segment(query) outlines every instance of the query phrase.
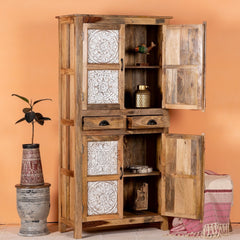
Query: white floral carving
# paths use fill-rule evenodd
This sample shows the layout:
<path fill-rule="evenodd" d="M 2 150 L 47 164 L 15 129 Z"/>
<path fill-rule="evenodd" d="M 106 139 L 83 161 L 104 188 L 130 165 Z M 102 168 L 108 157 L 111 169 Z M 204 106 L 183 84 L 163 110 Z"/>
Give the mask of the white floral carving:
<path fill-rule="evenodd" d="M 118 103 L 118 78 L 119 78 L 118 74 L 118 70 L 91 70 L 89 71 L 88 72 L 88 104 L 109 104 Z"/>
<path fill-rule="evenodd" d="M 88 142 L 88 175 L 104 175 L 117 174 L 118 158 L 118 141 L 98 141 L 96 142 Z"/>
<path fill-rule="evenodd" d="M 118 189 L 117 185 L 117 181 L 99 181 L 95 182 L 88 182 L 88 216 L 95 215 L 108 214 L 112 214 L 117 213 L 117 204 L 118 206 L 117 195 Z"/>
<path fill-rule="evenodd" d="M 107 30 L 89 29 L 88 32 L 88 63 L 119 63 L 119 31 L 117 30 Z"/>

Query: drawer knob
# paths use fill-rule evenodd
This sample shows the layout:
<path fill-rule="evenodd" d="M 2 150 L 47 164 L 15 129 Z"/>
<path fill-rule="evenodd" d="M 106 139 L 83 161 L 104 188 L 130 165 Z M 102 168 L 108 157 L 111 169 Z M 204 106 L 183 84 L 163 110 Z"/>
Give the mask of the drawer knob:
<path fill-rule="evenodd" d="M 106 126 L 110 125 L 108 121 L 106 120 L 102 120 L 99 124 L 99 126 Z"/>
<path fill-rule="evenodd" d="M 154 120 L 152 119 L 148 121 L 147 125 L 157 125 L 157 122 Z"/>

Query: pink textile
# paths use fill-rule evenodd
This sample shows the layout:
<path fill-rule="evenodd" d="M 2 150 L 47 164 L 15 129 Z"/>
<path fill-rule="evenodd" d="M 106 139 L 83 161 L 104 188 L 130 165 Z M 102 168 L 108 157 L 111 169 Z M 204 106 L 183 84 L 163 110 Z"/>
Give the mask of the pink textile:
<path fill-rule="evenodd" d="M 173 221 L 173 227 L 170 231 L 170 234 L 181 235 L 197 236 L 208 237 L 219 237 L 223 234 L 227 234 L 229 231 L 230 212 L 232 203 L 232 189 L 213 190 L 215 189 L 209 190 L 205 189 L 204 194 L 204 212 L 203 221 L 181 218 L 175 218 Z M 207 174 L 211 174 L 217 175 L 217 174 L 207 171 Z"/>

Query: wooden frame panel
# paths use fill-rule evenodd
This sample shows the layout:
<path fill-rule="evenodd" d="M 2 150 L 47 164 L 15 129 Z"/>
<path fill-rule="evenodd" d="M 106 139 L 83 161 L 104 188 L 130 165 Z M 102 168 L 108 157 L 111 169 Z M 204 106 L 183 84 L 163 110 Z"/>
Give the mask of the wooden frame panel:
<path fill-rule="evenodd" d="M 84 78 L 82 84 L 82 90 L 83 88 L 82 97 L 82 106 L 84 110 L 91 109 L 123 109 L 124 101 L 124 77 L 125 73 L 124 66 L 124 62 L 123 62 L 125 51 L 125 25 L 121 24 L 103 24 L 105 25 L 97 24 L 89 24 L 85 23 L 83 26 L 83 39 L 84 37 L 83 46 L 83 76 Z M 118 57 L 118 63 L 108 64 L 103 63 L 99 64 L 88 63 L 88 29 L 109 30 L 119 30 Z M 105 71 L 114 70 L 118 70 L 118 103 L 96 104 L 88 104 L 88 71 L 93 70 L 107 70 Z"/>
<path fill-rule="evenodd" d="M 182 217 L 186 218 L 199 219 L 203 217 L 203 211 L 204 171 L 204 137 L 195 135 L 171 134 L 162 134 L 162 141 L 161 168 L 162 175 L 161 186 L 161 214 L 167 216 Z"/>
<path fill-rule="evenodd" d="M 162 103 L 163 108 L 172 109 L 192 109 L 205 110 L 205 24 L 200 25 L 163 25 L 163 37 L 162 78 L 162 92 L 163 96 Z"/>
<path fill-rule="evenodd" d="M 59 60 L 59 101 L 60 109 L 59 113 L 60 123 L 59 130 L 60 134 L 59 141 L 60 150 L 59 157 L 59 221 L 59 229 L 61 232 L 66 230 L 66 226 L 73 227 L 75 202 L 74 200 L 75 196 L 75 181 L 74 177 L 75 161 L 75 129 L 74 125 L 75 113 L 75 78 L 73 74 L 73 70 L 75 65 L 75 54 L 74 25 L 72 21 L 65 21 L 63 22 L 59 21 L 59 51 L 60 55 Z M 72 124 L 67 124 L 68 122 L 72 122 Z"/>
<path fill-rule="evenodd" d="M 90 221 L 108 219 L 118 219 L 123 217 L 123 181 L 122 177 L 123 171 L 123 136 L 83 136 L 83 170 L 82 174 L 83 188 L 83 222 Z M 100 142 L 103 141 L 118 141 L 117 160 L 117 174 L 103 175 L 88 175 L 88 142 Z M 117 181 L 117 214 L 106 214 L 88 216 L 88 182 L 102 182 L 105 181 Z"/>

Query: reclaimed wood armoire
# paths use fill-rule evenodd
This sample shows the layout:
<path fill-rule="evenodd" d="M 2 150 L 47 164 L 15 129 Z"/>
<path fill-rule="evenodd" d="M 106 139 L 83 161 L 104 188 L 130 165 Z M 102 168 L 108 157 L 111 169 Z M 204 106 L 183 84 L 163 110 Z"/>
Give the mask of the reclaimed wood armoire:
<path fill-rule="evenodd" d="M 161 229 L 168 229 L 168 216 L 173 216 L 200 219 L 203 213 L 203 202 L 204 136 L 168 133 L 169 117 L 168 109 L 186 109 L 205 110 L 205 24 L 195 25 L 169 25 L 171 17 L 91 15 L 68 15 L 57 17 L 59 22 L 59 86 L 60 120 L 59 134 L 60 148 L 59 175 L 59 230 L 63 232 L 70 228 L 74 229 L 74 238 L 82 238 L 82 228 L 99 227 L 158 222 Z M 134 211 L 135 187 L 143 182 L 148 188 L 148 210 Z M 135 108 L 135 92 L 140 84 L 148 85 L 151 97 L 151 108 Z M 135 173 L 127 171 L 133 165 L 146 165 L 152 168 L 153 172 Z M 156 45 L 149 54 L 135 52 L 136 47 L 143 44 L 149 46 L 152 41 Z"/>

